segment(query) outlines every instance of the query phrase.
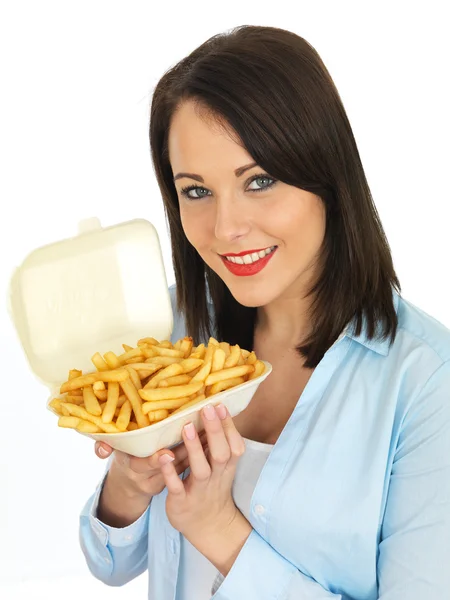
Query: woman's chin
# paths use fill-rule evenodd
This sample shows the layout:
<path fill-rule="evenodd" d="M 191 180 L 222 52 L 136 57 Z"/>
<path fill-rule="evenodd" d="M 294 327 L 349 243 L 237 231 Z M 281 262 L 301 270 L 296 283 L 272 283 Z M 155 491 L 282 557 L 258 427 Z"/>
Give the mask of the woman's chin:
<path fill-rule="evenodd" d="M 252 308 L 264 306 L 270 303 L 274 298 L 274 293 L 264 288 L 266 286 L 244 285 L 229 286 L 230 292 L 238 303 L 246 307 Z"/>

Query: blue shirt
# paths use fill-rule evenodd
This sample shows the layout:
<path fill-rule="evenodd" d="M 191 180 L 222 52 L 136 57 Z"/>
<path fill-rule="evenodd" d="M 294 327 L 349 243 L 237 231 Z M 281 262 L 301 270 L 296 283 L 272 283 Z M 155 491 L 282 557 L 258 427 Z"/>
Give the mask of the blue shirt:
<path fill-rule="evenodd" d="M 351 324 L 318 364 L 267 460 L 256 485 L 251 502 L 250 520 L 253 530 L 213 600 L 443 600 L 450 597 L 450 330 L 393 292 L 399 323 L 398 333 L 391 348 L 388 340 L 368 340 L 364 331 L 357 337 Z M 95 516 L 102 481 L 86 504 L 80 518 L 80 542 L 92 575 L 109 585 L 122 585 L 148 569 L 150 600 L 175 600 L 180 559 L 180 534 L 170 524 L 165 513 L 166 489 L 153 498 L 146 512 L 131 526 L 118 530 L 101 523 Z M 185 336 L 184 318 L 174 310 L 175 322 L 172 340 Z M 170 289 L 173 303 L 176 290 Z"/>

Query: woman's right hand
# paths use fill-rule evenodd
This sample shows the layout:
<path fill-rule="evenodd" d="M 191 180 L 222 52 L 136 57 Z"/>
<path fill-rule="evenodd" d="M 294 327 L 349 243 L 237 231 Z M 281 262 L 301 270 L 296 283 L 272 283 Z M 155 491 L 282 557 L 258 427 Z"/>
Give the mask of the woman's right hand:
<path fill-rule="evenodd" d="M 184 442 L 181 443 L 172 450 L 162 449 L 149 457 L 141 458 L 135 457 L 120 451 L 116 450 L 104 442 L 96 442 L 95 447 L 95 452 L 98 457 L 102 459 L 107 459 L 113 451 L 114 455 L 110 467 L 110 472 L 114 474 L 114 481 L 125 488 L 128 494 L 143 496 L 147 496 L 149 500 L 163 490 L 165 486 L 164 480 L 160 470 L 159 457 L 164 454 L 174 457 L 174 465 L 178 474 L 181 474 L 189 465 L 187 451 Z M 207 448 L 207 444 L 205 432 L 201 432 L 199 436 L 205 451 Z"/>

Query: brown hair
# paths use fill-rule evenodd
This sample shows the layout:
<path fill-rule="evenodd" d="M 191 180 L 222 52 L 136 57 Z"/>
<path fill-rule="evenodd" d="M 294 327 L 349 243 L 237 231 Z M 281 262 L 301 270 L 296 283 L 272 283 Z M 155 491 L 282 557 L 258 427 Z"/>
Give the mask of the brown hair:
<path fill-rule="evenodd" d="M 183 101 L 193 100 L 211 116 L 234 131 L 254 161 L 276 179 L 318 195 L 326 206 L 326 228 L 319 277 L 311 291 L 311 334 L 297 349 L 305 359 L 305 367 L 315 367 L 346 325 L 355 317 L 357 335 L 365 325 L 369 340 L 377 334 L 394 341 L 397 328 L 397 316 L 393 304 L 392 287 L 400 291 L 389 248 L 365 175 L 353 134 L 341 100 L 329 73 L 315 49 L 303 38 L 287 30 L 262 26 L 241 26 L 212 37 L 165 73 L 156 86 L 151 103 L 150 134 L 151 154 L 170 229 L 178 308 L 185 315 L 187 331 L 195 340 L 207 338 L 213 332 L 219 338 L 252 350 L 257 308 L 241 306 L 234 298 L 223 282 L 204 262 L 185 236 L 180 219 L 179 204 L 168 153 L 168 134 L 172 116 Z M 214 323 L 208 317 L 207 288 L 213 301 Z"/>

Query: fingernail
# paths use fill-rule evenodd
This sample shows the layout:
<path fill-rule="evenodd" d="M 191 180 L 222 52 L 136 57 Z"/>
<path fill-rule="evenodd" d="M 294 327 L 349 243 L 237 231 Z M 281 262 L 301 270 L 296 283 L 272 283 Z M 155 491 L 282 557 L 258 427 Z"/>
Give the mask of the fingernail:
<path fill-rule="evenodd" d="M 221 403 L 215 407 L 217 413 L 220 419 L 222 420 L 226 419 L 227 415 L 227 411 L 225 406 Z"/>
<path fill-rule="evenodd" d="M 159 457 L 159 461 L 161 465 L 165 465 L 173 461 L 174 461 L 174 457 L 171 457 L 173 456 L 166 454 L 164 454 Z"/>
<path fill-rule="evenodd" d="M 186 436 L 189 440 L 193 440 L 195 437 L 195 433 L 196 433 L 194 424 L 192 422 L 185 425 L 184 428 L 186 435 Z"/>
<path fill-rule="evenodd" d="M 108 456 L 108 452 L 101 446 L 98 448 L 98 452 L 101 457 L 105 457 Z"/>
<path fill-rule="evenodd" d="M 216 416 L 216 412 L 214 408 L 211 404 L 209 404 L 204 408 L 204 412 L 206 419 L 210 420 L 214 420 Z"/>

